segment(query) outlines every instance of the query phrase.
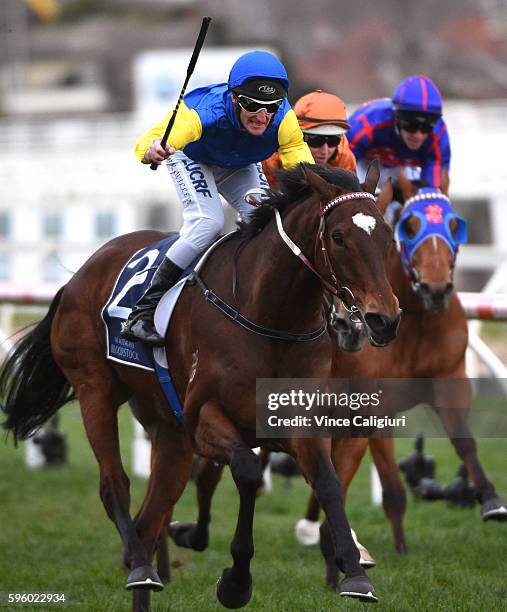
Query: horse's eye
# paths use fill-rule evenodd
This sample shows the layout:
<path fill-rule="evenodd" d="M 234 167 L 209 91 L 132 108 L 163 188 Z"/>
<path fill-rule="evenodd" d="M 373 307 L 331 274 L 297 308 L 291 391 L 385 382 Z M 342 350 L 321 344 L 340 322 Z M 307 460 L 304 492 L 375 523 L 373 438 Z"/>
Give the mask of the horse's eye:
<path fill-rule="evenodd" d="M 407 237 L 410 239 L 414 238 L 419 231 L 420 227 L 420 220 L 416 217 L 410 215 L 403 223 L 403 228 Z"/>
<path fill-rule="evenodd" d="M 454 218 L 450 220 L 449 227 L 453 239 L 456 239 L 457 231 L 458 224 L 456 219 Z"/>
<path fill-rule="evenodd" d="M 341 247 L 345 246 L 345 242 L 343 234 L 341 231 L 335 230 L 332 234 L 332 238 L 336 245 L 341 246 Z"/>

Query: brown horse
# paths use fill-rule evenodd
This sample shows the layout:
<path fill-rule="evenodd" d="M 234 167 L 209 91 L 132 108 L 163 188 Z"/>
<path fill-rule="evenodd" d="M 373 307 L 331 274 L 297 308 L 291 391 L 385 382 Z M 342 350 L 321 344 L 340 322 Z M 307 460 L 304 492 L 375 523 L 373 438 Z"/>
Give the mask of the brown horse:
<path fill-rule="evenodd" d="M 364 343 L 364 335 L 359 328 L 342 323 L 343 337 L 339 338 L 339 347 L 356 350 L 364 346 L 361 352 L 338 352 L 334 376 L 366 378 L 413 378 L 466 379 L 465 356 L 468 339 L 467 319 L 453 285 L 454 256 L 444 240 L 437 238 L 422 243 L 414 253 L 409 270 L 404 270 L 399 253 L 392 253 L 388 266 L 389 280 L 404 312 L 396 341 L 380 351 Z M 393 438 L 333 439 L 332 458 L 345 495 L 349 485 L 360 464 L 368 444 L 382 484 L 384 510 L 392 526 L 395 546 L 398 553 L 406 550 L 402 519 L 406 510 L 406 496 L 395 458 Z M 505 503 L 498 496 L 493 485 L 488 479 L 478 458 L 476 443 L 466 423 L 471 400 L 471 389 L 469 385 L 441 386 L 441 392 L 433 397 L 432 405 L 440 417 L 457 453 L 466 466 L 475 486 L 481 507 L 481 515 L 484 520 L 505 519 Z M 415 187 L 401 174 L 399 182 L 399 200 L 404 202 L 414 195 Z M 418 232 L 420 220 L 414 216 L 404 217 L 402 209 L 400 223 L 406 223 L 406 233 L 413 235 Z M 312 495 L 306 516 L 307 521 L 318 521 L 319 504 Z M 378 205 L 383 211 L 392 198 L 392 192 L 388 184 L 379 198 Z M 463 395 L 459 398 L 447 394 L 458 390 Z M 329 571 L 336 571 L 329 562 Z"/>
<path fill-rule="evenodd" d="M 329 377 L 334 346 L 323 325 L 322 304 L 324 285 L 355 304 L 362 312 L 372 340 L 382 346 L 393 340 L 399 323 L 398 303 L 387 280 L 385 261 L 392 234 L 375 205 L 373 194 L 378 180 L 378 167 L 371 168 L 362 186 L 351 172 L 302 165 L 284 175 L 285 194 L 274 194 L 257 212 L 250 223 L 216 248 L 201 273 L 201 282 L 186 286 L 175 309 L 166 338 L 166 351 L 176 388 L 183 405 L 184 428 L 170 412 L 154 373 L 107 361 L 101 311 L 123 266 L 136 251 L 164 237 L 155 232 L 137 232 L 111 241 L 94 254 L 55 297 L 46 316 L 19 344 L 5 365 L 0 378 L 6 427 L 17 438 L 26 438 L 75 394 L 79 401 L 87 435 L 100 467 L 100 494 L 107 513 L 119 531 L 130 570 L 126 587 L 134 590 L 134 609 L 149 609 L 150 591 L 162 589 L 162 581 L 150 564 L 158 541 L 190 476 L 193 452 L 229 467 L 240 494 L 238 522 L 231 548 L 233 567 L 224 571 L 216 589 L 219 601 L 228 608 L 242 607 L 249 601 L 252 591 L 250 564 L 253 553 L 252 529 L 256 491 L 263 479 L 259 461 L 251 449 L 261 443 L 256 438 L 256 378 Z M 331 462 L 329 439 L 291 439 L 265 442 L 294 456 L 317 496 L 328 520 L 337 564 L 345 574 L 340 593 L 372 602 L 378 599 L 360 564 L 341 501 L 340 485 Z M 152 445 L 151 475 L 145 500 L 133 521 L 130 514 L 129 482 L 121 463 L 116 411 L 126 400 L 149 435 Z M 208 300 L 202 282 L 225 301 L 235 303 L 239 312 L 228 318 Z M 367 233 L 356 220 L 366 214 L 376 229 Z M 300 257 L 295 257 L 286 240 L 289 235 L 301 249 Z M 238 324 L 243 316 L 251 329 Z"/>
<path fill-rule="evenodd" d="M 467 344 L 467 319 L 453 287 L 454 256 L 441 239 L 422 243 L 415 253 L 412 263 L 414 267 L 413 277 L 408 277 L 403 268 L 399 254 L 392 249 L 388 263 L 389 278 L 404 312 L 396 340 L 389 347 L 378 349 L 365 345 L 366 334 L 360 325 L 340 318 L 344 310 L 338 307 L 338 343 L 341 350 L 336 353 L 332 376 L 343 378 L 432 378 L 465 379 L 465 352 Z M 369 444 L 383 486 L 383 507 L 393 529 L 395 547 L 398 552 L 405 552 L 406 546 L 402 519 L 406 510 L 406 495 L 395 459 L 394 440 L 387 438 L 337 438 L 333 440 L 332 459 L 345 495 Z M 470 399 L 470 388 L 459 385 L 464 395 L 460 400 L 443 395 L 434 398 L 433 405 L 440 416 L 459 455 L 465 462 L 473 477 L 482 506 L 481 515 L 486 519 L 501 519 L 506 516 L 501 510 L 505 505 L 486 476 L 477 456 L 475 441 L 467 428 L 466 421 Z M 199 514 L 197 523 L 172 524 L 168 530 L 178 545 L 201 551 L 207 546 L 211 499 L 222 471 L 206 459 L 201 459 L 196 475 Z M 312 493 L 304 521 L 297 523 L 313 541 L 318 541 L 320 505 Z M 327 561 L 327 583 L 336 587 L 337 579 L 332 550 L 326 537 L 327 529 L 325 524 L 321 530 L 321 548 Z M 415 194 L 415 187 L 401 174 L 398 188 L 397 198 L 403 203 Z M 377 201 L 382 213 L 392 199 L 392 189 L 388 183 Z M 408 230 L 416 234 L 418 221 L 416 217 L 405 220 Z M 364 567 L 373 564 L 366 550 L 361 550 Z M 264 463 L 270 454 L 263 451 Z M 457 405 L 462 406 L 460 411 L 450 408 Z M 455 430 L 460 436 L 452 436 Z"/>

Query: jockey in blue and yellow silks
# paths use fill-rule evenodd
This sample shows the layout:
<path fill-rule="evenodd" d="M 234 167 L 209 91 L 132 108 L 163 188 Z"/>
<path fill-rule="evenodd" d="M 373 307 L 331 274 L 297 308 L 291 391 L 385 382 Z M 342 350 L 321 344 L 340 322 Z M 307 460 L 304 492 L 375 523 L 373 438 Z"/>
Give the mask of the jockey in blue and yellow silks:
<path fill-rule="evenodd" d="M 170 142 L 175 149 L 180 150 L 190 159 L 206 164 L 219 166 L 225 168 L 242 168 L 250 164 L 259 162 L 270 156 L 274 151 L 278 151 L 285 163 L 283 167 L 290 167 L 301 161 L 302 154 L 308 161 L 302 138 L 298 133 L 298 122 L 286 97 L 282 102 L 263 133 L 259 135 L 248 132 L 241 124 L 238 112 L 238 104 L 234 103 L 233 95 L 227 84 L 219 84 L 197 89 L 186 95 L 178 111 L 177 120 L 170 135 Z M 164 133 L 171 112 L 165 118 L 137 142 L 135 151 L 140 160 L 145 163 L 152 163 L 144 157 L 154 139 Z"/>
<path fill-rule="evenodd" d="M 295 114 L 287 100 L 289 81 L 284 65 L 272 54 L 264 51 L 253 51 L 240 56 L 231 69 L 228 82 L 199 88 L 188 93 L 181 104 L 166 147 L 161 147 L 161 139 L 172 111 L 137 141 L 135 152 L 140 161 L 147 164 L 165 162 L 183 207 L 183 226 L 177 239 L 156 271 L 149 289 L 138 302 L 125 323 L 122 335 L 130 340 L 140 340 L 155 346 L 162 346 L 164 341 L 154 328 L 153 315 L 159 299 L 178 279 L 182 271 L 203 251 L 210 245 L 223 229 L 224 217 L 220 195 L 235 208 L 244 220 L 254 208 L 243 199 L 247 190 L 268 187 L 260 162 L 278 151 L 284 169 L 302 162 L 313 162 L 313 157 L 304 139 Z"/>
<path fill-rule="evenodd" d="M 349 119 L 351 126 L 347 133 L 347 137 L 358 164 L 358 174 L 361 179 L 370 160 L 379 159 L 381 166 L 381 185 L 388 176 L 397 177 L 400 167 L 404 167 L 406 176 L 411 179 L 416 179 L 426 186 L 440 188 L 442 183 L 442 170 L 449 170 L 451 154 L 447 127 L 442 117 L 442 100 L 440 92 L 432 80 L 423 75 L 412 75 L 403 80 L 396 89 L 391 99 L 386 98 L 369 101 L 356 110 Z"/>

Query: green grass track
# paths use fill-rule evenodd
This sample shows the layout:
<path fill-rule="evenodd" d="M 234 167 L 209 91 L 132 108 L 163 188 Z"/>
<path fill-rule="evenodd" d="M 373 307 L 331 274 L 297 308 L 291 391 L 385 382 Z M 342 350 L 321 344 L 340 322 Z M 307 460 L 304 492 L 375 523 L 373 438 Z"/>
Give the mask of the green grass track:
<path fill-rule="evenodd" d="M 71 450 L 68 465 L 58 469 L 27 470 L 22 445 L 15 449 L 10 438 L 8 444 L 0 443 L 0 592 L 66 592 L 68 611 L 115 612 L 131 610 L 131 596 L 124 588 L 126 575 L 120 567 L 120 538 L 106 515 L 98 495 L 98 469 L 84 433 L 78 408 L 74 403 L 61 411 L 61 424 Z M 369 461 L 365 461 L 351 488 L 347 508 L 349 518 L 362 543 L 370 550 L 379 565 L 369 572 L 380 598 L 379 611 L 447 611 L 500 612 L 507 609 L 507 523 L 481 523 L 478 505 L 471 511 L 447 507 L 443 502 L 417 503 L 410 498 L 405 524 L 410 554 L 400 557 L 393 550 L 391 532 L 381 508 L 373 507 L 370 501 Z M 361 611 L 367 605 L 343 599 L 325 589 L 323 564 L 318 547 L 304 550 L 293 540 L 294 522 L 303 515 L 309 490 L 301 478 L 293 479 L 288 489 L 281 477 L 275 477 L 273 494 L 258 498 L 254 528 L 255 554 L 252 564 L 255 591 L 247 610 L 280 612 Z M 237 518 L 238 497 L 228 471 L 214 499 L 210 548 L 203 554 L 170 546 L 173 579 L 163 592 L 153 595 L 153 611 L 196 612 L 224 610 L 215 599 L 215 584 L 224 567 L 231 566 L 229 547 Z M 507 498 L 507 442 L 503 439 L 479 440 L 480 457 L 499 494 Z M 427 440 L 426 451 L 437 459 L 437 479 L 444 484 L 454 479 L 459 462 L 447 440 Z M 131 465 L 132 419 L 124 407 L 120 414 L 122 453 L 128 473 Z M 186 521 L 196 518 L 194 485 L 190 482 L 175 512 L 175 518 Z M 130 478 L 134 511 L 139 506 L 146 486 L 144 479 Z M 412 452 L 412 441 L 400 440 L 397 445 L 399 458 Z M 56 608 L 17 605 L 0 610 L 47 610 Z"/>

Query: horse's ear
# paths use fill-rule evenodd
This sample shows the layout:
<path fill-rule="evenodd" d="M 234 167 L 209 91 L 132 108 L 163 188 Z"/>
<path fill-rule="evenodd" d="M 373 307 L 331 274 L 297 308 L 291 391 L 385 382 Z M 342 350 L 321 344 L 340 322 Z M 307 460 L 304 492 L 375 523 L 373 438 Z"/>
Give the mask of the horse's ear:
<path fill-rule="evenodd" d="M 388 205 L 392 202 L 393 198 L 393 190 L 391 176 L 385 182 L 380 193 L 377 198 L 376 204 L 382 215 L 384 215 L 386 211 Z"/>
<path fill-rule="evenodd" d="M 363 190 L 370 193 L 374 195 L 380 176 L 380 171 L 379 164 L 378 160 L 373 160 L 369 165 L 367 171 L 362 187 Z"/>
<path fill-rule="evenodd" d="M 321 202 L 328 202 L 335 196 L 336 187 L 333 191 L 333 186 L 320 176 L 305 165 L 302 165 L 303 170 L 307 184 L 316 192 L 319 194 Z"/>
<path fill-rule="evenodd" d="M 407 201 L 410 198 L 416 193 L 416 188 L 413 184 L 405 175 L 402 168 L 400 168 L 398 180 L 398 185 L 403 197 L 403 202 Z"/>
<path fill-rule="evenodd" d="M 448 196 L 449 192 L 450 179 L 449 174 L 447 168 L 443 168 L 442 173 L 441 192 Z"/>

